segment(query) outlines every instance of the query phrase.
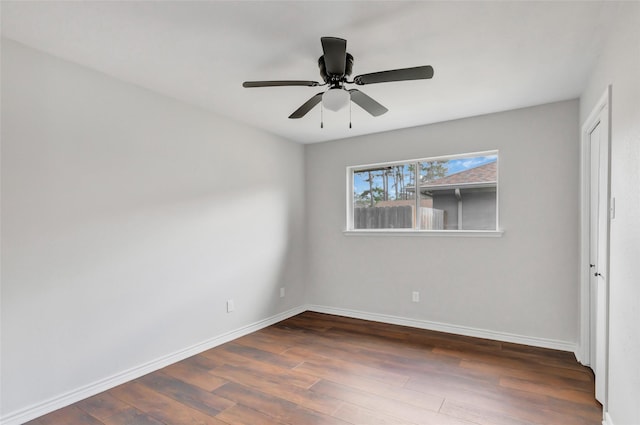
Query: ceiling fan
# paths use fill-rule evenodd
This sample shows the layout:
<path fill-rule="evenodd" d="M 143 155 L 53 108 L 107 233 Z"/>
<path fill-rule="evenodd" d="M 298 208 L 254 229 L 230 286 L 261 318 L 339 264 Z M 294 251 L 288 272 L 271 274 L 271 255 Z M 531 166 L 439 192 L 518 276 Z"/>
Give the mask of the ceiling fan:
<path fill-rule="evenodd" d="M 346 40 L 334 37 L 322 37 L 321 42 L 324 54 L 317 61 L 324 84 L 315 81 L 297 80 L 247 81 L 243 83 L 243 87 L 249 88 L 287 86 L 306 86 L 310 87 L 323 86 L 330 86 L 327 90 L 317 93 L 290 115 L 288 118 L 293 119 L 302 118 L 321 101 L 325 108 L 336 111 L 347 105 L 351 101 L 355 103 L 373 116 L 380 116 L 389 110 L 366 94 L 356 89 L 346 89 L 345 84 L 363 85 L 387 82 L 426 79 L 431 79 L 434 73 L 432 66 L 422 66 L 369 73 L 356 76 L 349 82 L 348 77 L 352 74 L 353 56 L 346 52 Z"/>

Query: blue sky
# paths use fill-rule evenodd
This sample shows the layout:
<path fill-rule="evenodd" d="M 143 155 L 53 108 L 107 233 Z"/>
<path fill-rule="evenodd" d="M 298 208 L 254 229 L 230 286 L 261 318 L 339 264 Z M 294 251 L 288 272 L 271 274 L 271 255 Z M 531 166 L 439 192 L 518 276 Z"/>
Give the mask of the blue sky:
<path fill-rule="evenodd" d="M 497 159 L 497 155 L 489 155 L 487 156 L 483 156 L 464 158 L 457 159 L 453 159 L 448 161 L 448 171 L 447 175 L 453 174 L 458 172 L 463 171 L 483 165 L 494 161 Z"/>

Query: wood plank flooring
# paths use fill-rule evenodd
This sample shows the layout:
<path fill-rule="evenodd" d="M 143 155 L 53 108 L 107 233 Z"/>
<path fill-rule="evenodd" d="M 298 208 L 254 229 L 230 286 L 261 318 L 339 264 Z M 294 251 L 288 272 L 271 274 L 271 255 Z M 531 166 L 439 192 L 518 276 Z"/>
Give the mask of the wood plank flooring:
<path fill-rule="evenodd" d="M 195 356 L 32 421 L 29 425 L 171 425 L 194 424 L 233 425 L 355 425 L 529 425 L 533 424 L 566 425 L 595 425 L 601 423 L 602 410 L 594 395 L 594 380 L 590 370 L 578 364 L 570 353 L 402 327 L 315 313 L 307 312 Z"/>

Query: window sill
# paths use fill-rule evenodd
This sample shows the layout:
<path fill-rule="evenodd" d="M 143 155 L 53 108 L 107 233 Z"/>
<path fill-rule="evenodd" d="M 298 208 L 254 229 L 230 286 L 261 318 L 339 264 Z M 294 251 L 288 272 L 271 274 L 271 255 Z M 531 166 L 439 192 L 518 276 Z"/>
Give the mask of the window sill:
<path fill-rule="evenodd" d="M 504 232 L 503 230 L 492 231 L 490 230 L 450 230 L 446 231 L 430 230 L 417 230 L 409 229 L 405 230 L 397 229 L 373 229 L 369 230 L 360 229 L 356 230 L 343 230 L 343 236 L 392 236 L 445 237 L 502 237 Z"/>

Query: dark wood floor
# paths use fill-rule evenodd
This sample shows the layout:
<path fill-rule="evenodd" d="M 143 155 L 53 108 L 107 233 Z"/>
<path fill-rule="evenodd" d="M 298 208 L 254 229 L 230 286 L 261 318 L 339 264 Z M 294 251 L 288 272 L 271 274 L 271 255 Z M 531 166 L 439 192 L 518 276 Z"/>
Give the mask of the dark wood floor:
<path fill-rule="evenodd" d="M 205 352 L 30 422 L 34 425 L 64 424 L 69 425 L 133 425 L 232 424 L 260 425 L 279 424 L 302 425 L 324 424 L 403 425 L 420 424 L 459 425 L 554 424 L 552 425 L 601 424 L 601 406 L 595 401 L 593 376 L 589 370 L 578 364 L 570 353 L 460 336 L 307 312 L 267 328 Z"/>

